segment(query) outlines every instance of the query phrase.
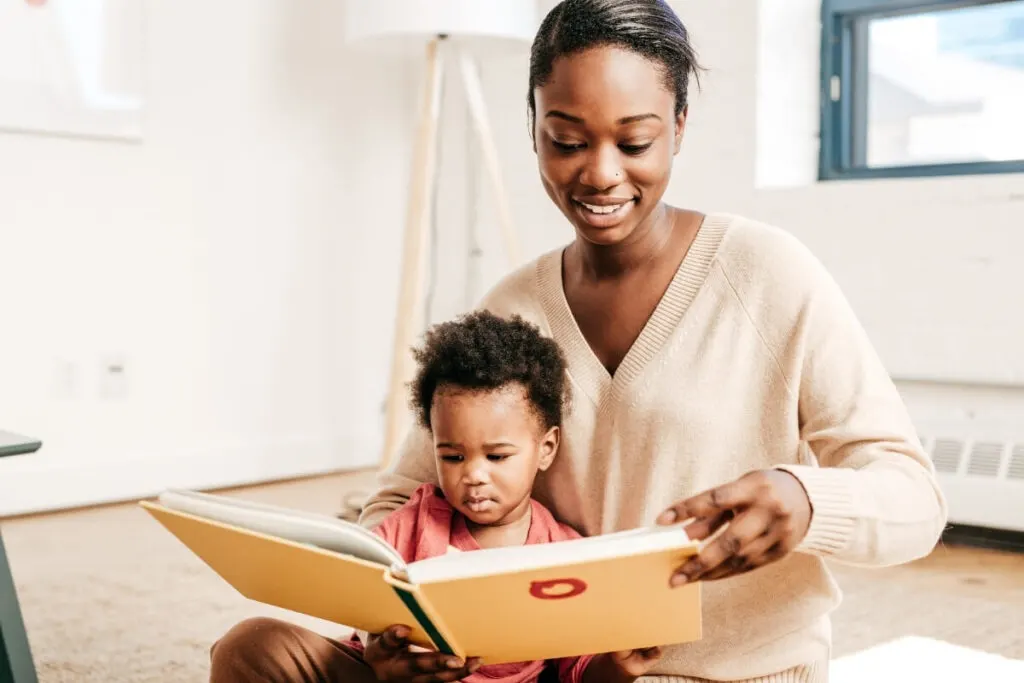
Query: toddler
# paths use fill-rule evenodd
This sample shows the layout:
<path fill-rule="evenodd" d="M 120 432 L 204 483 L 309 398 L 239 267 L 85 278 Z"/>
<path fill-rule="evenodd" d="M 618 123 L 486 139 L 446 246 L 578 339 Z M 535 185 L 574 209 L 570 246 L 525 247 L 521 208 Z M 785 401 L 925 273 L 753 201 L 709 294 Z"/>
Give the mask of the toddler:
<path fill-rule="evenodd" d="M 438 483 L 421 485 L 405 505 L 383 520 L 374 531 L 396 548 L 407 563 L 452 552 L 467 552 L 484 548 L 564 541 L 580 537 L 571 527 L 558 522 L 544 506 L 530 498 L 535 477 L 550 466 L 559 448 L 561 423 L 567 395 L 565 360 L 557 344 L 520 318 L 503 319 L 482 311 L 433 327 L 415 356 L 419 366 L 412 386 L 412 403 L 422 426 L 432 432 Z M 472 683 L 630 683 L 650 670 L 662 655 L 659 648 L 541 661 L 484 666 L 410 645 L 407 625 L 395 625 L 378 635 L 355 634 L 345 641 L 325 638 L 309 630 L 274 619 L 260 617 L 243 621 L 213 646 L 210 683 L 427 683 L 462 680 Z M 482 619 L 502 619 L 502 614 L 482 615 Z"/>
<path fill-rule="evenodd" d="M 420 369 L 412 385 L 413 406 L 421 424 L 433 434 L 438 484 L 422 484 L 407 504 L 387 517 L 375 530 L 410 562 L 450 552 L 463 552 L 486 548 L 562 541 L 580 537 L 572 528 L 556 521 L 550 511 L 530 497 L 536 475 L 550 467 L 559 447 L 560 427 L 567 396 L 564 358 L 558 345 L 518 317 L 507 319 L 481 311 L 438 326 L 427 332 L 425 345 L 414 353 Z M 433 678 L 508 683 L 524 683 L 542 678 L 571 683 L 586 681 L 628 682 L 647 672 L 660 656 L 658 648 L 575 658 L 549 662 L 539 661 L 485 666 L 477 670 L 477 662 L 455 662 L 451 679 L 442 672 Z M 409 649 L 402 640 L 406 629 L 394 627 L 380 637 L 370 638 L 362 657 L 381 680 L 404 676 L 410 664 Z M 352 646 L 361 648 L 359 637 L 353 637 Z"/>

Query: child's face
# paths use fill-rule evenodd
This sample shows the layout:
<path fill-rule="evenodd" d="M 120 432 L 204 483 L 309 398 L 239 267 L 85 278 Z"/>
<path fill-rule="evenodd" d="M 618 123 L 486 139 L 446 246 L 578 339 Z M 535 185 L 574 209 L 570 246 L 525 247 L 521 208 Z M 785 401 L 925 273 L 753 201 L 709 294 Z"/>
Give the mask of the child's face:
<path fill-rule="evenodd" d="M 449 503 L 473 523 L 484 526 L 504 525 L 519 521 L 528 510 L 531 492 L 536 474 L 549 467 L 557 450 L 559 434 L 557 426 L 546 430 L 530 404 L 524 386 L 513 384 L 498 390 L 475 391 L 441 388 L 434 395 L 431 412 L 431 421 L 440 485 Z"/>

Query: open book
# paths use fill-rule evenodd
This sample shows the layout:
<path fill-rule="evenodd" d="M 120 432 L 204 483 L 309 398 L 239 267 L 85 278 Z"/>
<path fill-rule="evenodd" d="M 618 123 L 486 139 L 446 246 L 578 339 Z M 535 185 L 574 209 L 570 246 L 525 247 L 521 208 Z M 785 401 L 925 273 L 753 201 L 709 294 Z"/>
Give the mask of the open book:
<path fill-rule="evenodd" d="M 548 659 L 687 642 L 701 638 L 700 583 L 670 589 L 670 573 L 699 548 L 680 526 L 641 529 L 562 542 L 456 553 L 407 564 L 382 538 L 358 525 L 329 516 L 284 509 L 223 496 L 173 490 L 140 505 L 241 594 L 256 601 L 331 621 L 360 631 L 378 633 L 394 623 L 410 626 L 414 643 L 462 657 L 479 657 L 486 664 Z"/>

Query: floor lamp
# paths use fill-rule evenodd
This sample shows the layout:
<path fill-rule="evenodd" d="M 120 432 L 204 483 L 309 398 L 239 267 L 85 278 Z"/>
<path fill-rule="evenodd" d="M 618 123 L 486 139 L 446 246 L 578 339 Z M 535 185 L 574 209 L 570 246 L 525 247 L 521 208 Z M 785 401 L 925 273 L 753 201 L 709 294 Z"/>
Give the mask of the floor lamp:
<path fill-rule="evenodd" d="M 349 0 L 346 9 L 346 39 L 351 43 L 413 54 L 423 65 L 422 99 L 419 107 L 403 247 L 400 291 L 397 309 L 386 408 L 384 441 L 379 468 L 386 469 L 393 461 L 409 423 L 405 385 L 412 376 L 412 359 L 410 350 L 425 325 L 422 307 L 425 291 L 425 273 L 435 186 L 437 182 L 437 146 L 444 77 L 453 65 L 461 82 L 496 206 L 504 249 L 511 265 L 519 264 L 520 247 L 513 223 L 475 59 L 479 55 L 497 51 L 524 50 L 533 39 L 537 26 L 537 0 Z"/>

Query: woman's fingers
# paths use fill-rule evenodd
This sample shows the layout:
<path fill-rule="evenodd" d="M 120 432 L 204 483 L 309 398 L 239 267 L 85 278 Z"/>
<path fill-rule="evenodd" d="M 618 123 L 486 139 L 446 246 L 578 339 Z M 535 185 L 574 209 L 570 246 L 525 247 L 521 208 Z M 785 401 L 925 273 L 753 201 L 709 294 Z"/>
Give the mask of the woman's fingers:
<path fill-rule="evenodd" d="M 687 560 L 673 575 L 670 580 L 670 585 L 677 586 L 700 579 L 736 557 L 744 547 L 760 537 L 769 529 L 772 520 L 771 515 L 761 508 L 753 508 L 734 518 L 719 535 L 696 555 Z"/>
<path fill-rule="evenodd" d="M 709 518 L 705 517 L 699 517 L 685 526 L 684 529 L 691 540 L 703 540 L 713 535 L 719 528 L 733 519 L 734 515 L 733 511 L 729 510 L 720 513 Z"/>
<path fill-rule="evenodd" d="M 755 476 L 755 472 L 734 481 L 701 493 L 677 503 L 664 511 L 657 519 L 657 524 L 666 525 L 684 521 L 692 518 L 710 520 L 718 517 L 724 513 L 748 506 L 757 500 L 759 488 Z M 707 536 L 698 536 L 691 534 L 692 539 L 699 540 Z"/>
<path fill-rule="evenodd" d="M 803 486 L 795 476 L 780 470 L 763 470 L 749 473 L 734 481 L 709 490 L 675 504 L 660 515 L 657 522 L 664 525 L 693 519 L 684 527 L 692 540 L 712 539 L 697 555 L 691 558 L 670 577 L 670 585 L 676 586 L 697 580 L 713 580 L 745 572 L 777 560 L 794 549 L 807 532 L 812 514 L 811 503 Z"/>
<path fill-rule="evenodd" d="M 765 534 L 749 543 L 728 561 L 720 565 L 714 570 L 704 575 L 701 580 L 711 581 L 748 572 L 773 561 L 781 556 L 784 545 L 779 539 L 779 534 L 770 528 Z"/>

